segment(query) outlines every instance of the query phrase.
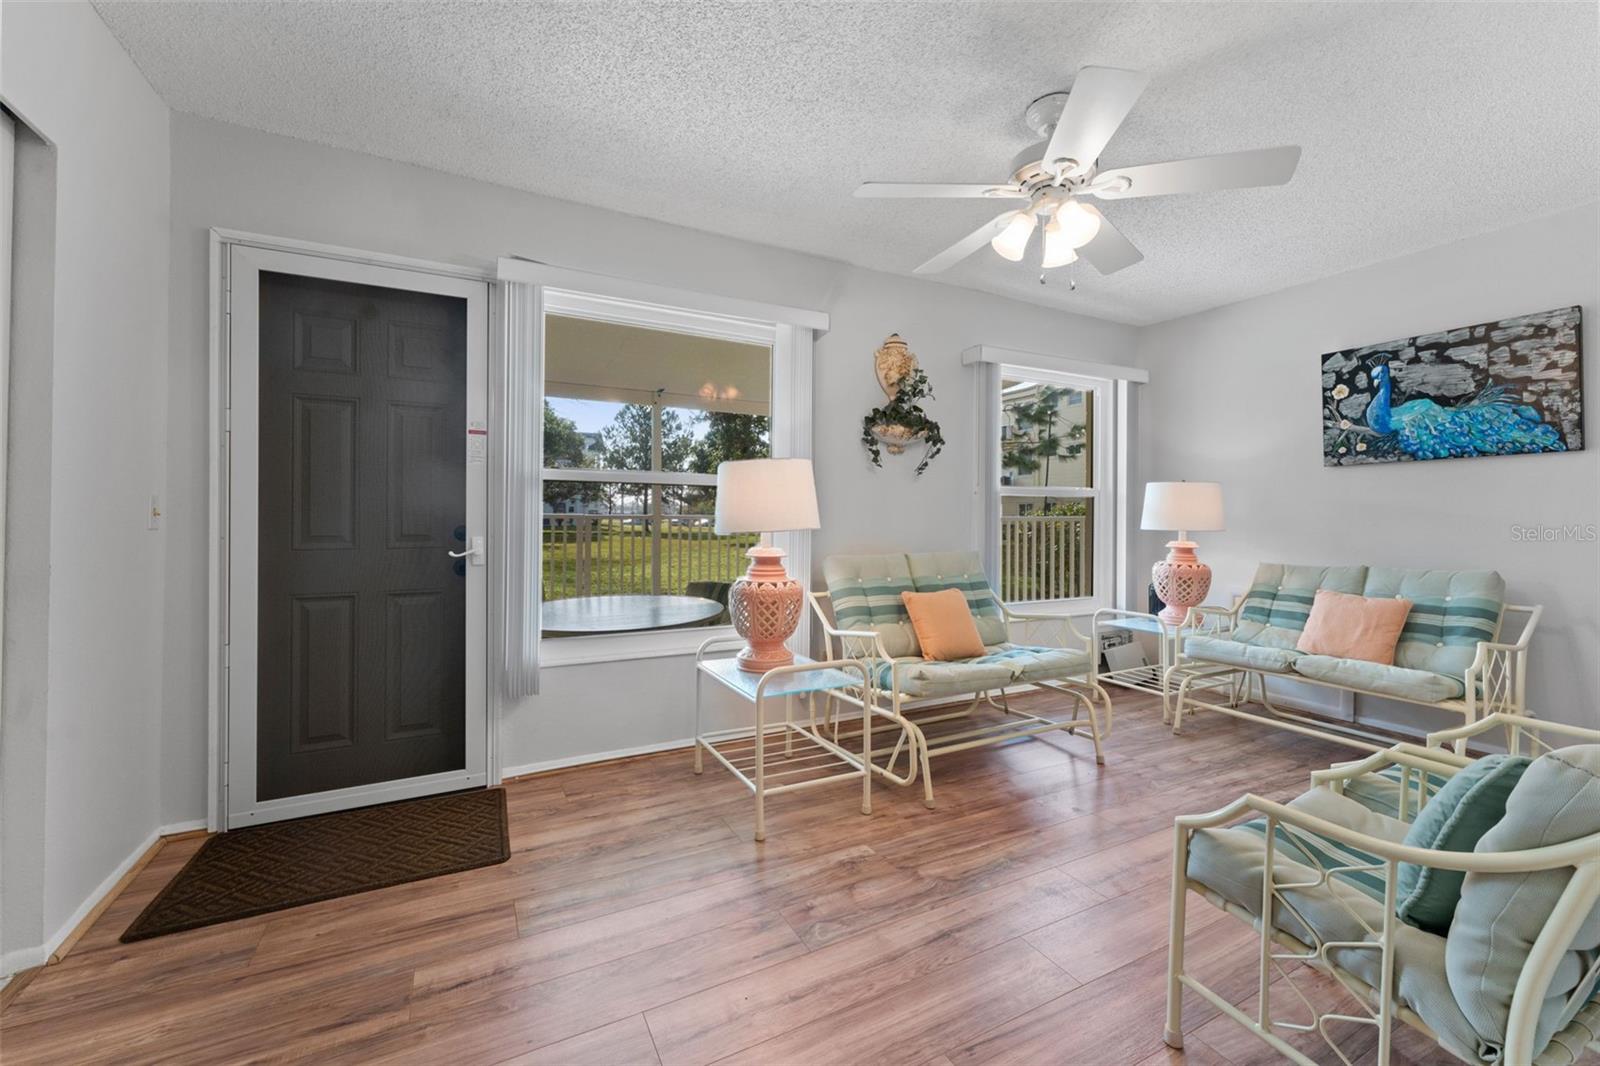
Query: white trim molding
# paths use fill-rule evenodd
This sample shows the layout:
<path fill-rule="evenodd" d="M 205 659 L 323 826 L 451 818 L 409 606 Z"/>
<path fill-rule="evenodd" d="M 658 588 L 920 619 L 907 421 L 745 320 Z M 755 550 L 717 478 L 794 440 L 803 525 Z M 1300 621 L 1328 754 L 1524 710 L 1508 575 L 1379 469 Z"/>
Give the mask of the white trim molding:
<path fill-rule="evenodd" d="M 1126 380 L 1059 369 L 1068 364 L 1114 370 L 1110 365 L 1082 363 L 982 345 L 967 352 L 1004 353 L 1042 360 L 1043 364 L 974 360 L 980 377 L 975 393 L 975 422 L 980 432 L 974 486 L 974 526 L 986 572 L 995 588 L 1004 598 L 1006 591 L 1002 545 L 1002 507 L 1006 498 L 1063 499 L 1078 498 L 1092 500 L 1093 571 L 1089 596 L 1021 601 L 1030 609 L 1086 615 L 1122 599 L 1117 586 L 1120 562 L 1127 553 L 1126 528 L 1126 496 L 1121 479 L 1129 446 L 1128 425 L 1117 397 L 1128 388 Z M 1091 445 L 1094 467 L 1087 487 L 1003 485 L 1003 450 L 1000 440 L 1005 381 L 1055 385 L 1076 390 L 1090 397 L 1094 438 Z"/>
<path fill-rule="evenodd" d="M 1149 383 L 1149 372 L 1141 368 L 1105 363 L 989 345 L 977 345 L 964 350 L 961 354 L 962 365 L 973 365 L 990 363 L 1022 366 L 1034 370 L 1053 371 L 1059 373 L 1084 377 L 1139 383 Z"/>
<path fill-rule="evenodd" d="M 246 249 L 257 261 L 282 260 L 296 272 L 313 273 L 362 283 L 385 274 L 421 291 L 465 291 L 462 282 L 475 283 L 490 300 L 473 290 L 475 318 L 470 328 L 489 348 L 488 304 L 492 302 L 492 273 L 487 270 L 214 227 L 209 235 L 208 311 L 209 315 L 208 632 L 208 802 L 205 829 L 218 832 L 227 826 L 230 758 L 229 690 L 238 649 L 231 649 L 230 613 L 237 606 L 230 602 L 230 504 L 230 453 L 236 412 L 232 408 L 235 382 L 231 381 L 234 296 L 233 288 L 234 248 Z M 469 668 L 469 738 L 475 731 L 482 741 L 469 740 L 469 767 L 453 776 L 468 782 L 454 787 L 497 782 L 494 703 L 482 690 L 485 670 Z M 469 385 L 469 419 L 490 420 L 489 411 L 479 408 L 487 368 L 481 354 Z M 475 640 L 487 657 L 486 614 L 469 616 L 469 647 Z M 488 502 L 469 476 L 469 502 L 478 526 Z M 298 801 L 273 808 L 298 815 L 326 809 L 308 799 L 304 809 Z M 351 790 L 318 794 L 319 799 L 339 803 Z"/>
<path fill-rule="evenodd" d="M 829 330 L 829 315 L 824 312 L 681 289 L 607 275 L 560 267 L 520 258 L 500 258 L 497 267 L 497 277 L 502 281 L 526 283 L 570 293 L 597 295 L 608 298 L 613 304 L 630 301 L 647 305 L 657 305 L 752 322 L 797 326 L 820 332 Z"/>
<path fill-rule="evenodd" d="M 545 313 L 603 322 L 692 334 L 730 341 L 772 347 L 776 328 L 772 321 L 735 317 L 585 292 L 545 288 L 544 304 Z"/>
<path fill-rule="evenodd" d="M 421 273 L 479 281 L 493 281 L 496 273 L 486 268 L 440 262 L 291 238 L 276 237 L 245 231 L 214 227 L 210 231 L 214 242 L 285 252 L 293 252 L 367 265 L 388 267 Z"/>

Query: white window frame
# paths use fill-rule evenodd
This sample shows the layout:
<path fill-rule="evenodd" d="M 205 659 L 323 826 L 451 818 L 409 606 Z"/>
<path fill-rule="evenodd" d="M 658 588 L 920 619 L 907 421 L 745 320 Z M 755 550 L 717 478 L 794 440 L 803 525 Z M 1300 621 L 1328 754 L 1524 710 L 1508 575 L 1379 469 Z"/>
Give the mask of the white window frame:
<path fill-rule="evenodd" d="M 811 458 L 812 434 L 812 363 L 814 335 L 829 328 L 826 313 L 677 289 L 521 260 L 501 259 L 498 274 L 501 280 L 539 286 L 545 313 L 573 315 L 622 324 L 771 345 L 770 445 L 772 457 Z M 708 636 L 733 633 L 732 626 L 539 639 L 538 666 L 544 668 L 692 654 Z M 715 475 L 644 471 L 599 471 L 545 468 L 540 477 L 632 483 L 715 484 Z M 771 541 L 786 550 L 788 571 L 803 581 L 810 581 L 811 533 L 789 532 L 772 535 Z M 804 615 L 790 646 L 804 653 L 809 647 L 809 618 Z M 543 418 L 537 409 L 527 417 Z"/>
<path fill-rule="evenodd" d="M 1010 377 L 1080 386 L 1085 381 L 1096 386 L 1096 483 L 1100 505 L 1096 507 L 1094 593 L 1089 597 L 1029 602 L 1029 609 L 1052 613 L 1087 614 L 1102 606 L 1125 606 L 1128 585 L 1130 442 L 1129 435 L 1132 386 L 1149 382 L 1149 373 L 1141 368 L 989 345 L 977 345 L 962 351 L 962 364 L 976 368 L 979 386 L 974 389 L 974 423 L 979 429 L 973 511 L 975 542 L 982 546 L 986 572 L 997 590 L 1002 589 L 1000 566 L 1001 456 L 1001 380 Z M 1063 495 L 1059 489 L 1041 491 L 1037 495 Z"/>
<path fill-rule="evenodd" d="M 997 451 L 997 467 L 990 472 L 994 482 L 993 493 L 994 524 L 997 536 L 1004 499 L 1087 499 L 1093 501 L 1091 526 L 1093 567 L 1090 579 L 1093 592 L 1090 596 L 1024 601 L 1030 608 L 1046 608 L 1076 613 L 1111 604 L 1109 593 L 1115 576 L 1116 495 L 1115 490 L 1116 453 L 1120 450 L 1114 401 L 1115 383 L 1110 379 L 1007 363 L 998 365 L 999 384 L 988 423 Z M 999 461 L 998 437 L 1002 420 L 1003 383 L 1010 379 L 1074 389 L 1087 395 L 1091 404 L 1094 438 L 1090 445 L 1093 464 L 1089 479 L 1092 487 L 1050 486 L 1006 486 L 1000 483 L 1004 467 Z M 1003 566 L 998 540 L 993 548 L 996 566 Z M 1003 589 L 1002 573 L 997 569 L 993 576 L 997 588 Z"/>

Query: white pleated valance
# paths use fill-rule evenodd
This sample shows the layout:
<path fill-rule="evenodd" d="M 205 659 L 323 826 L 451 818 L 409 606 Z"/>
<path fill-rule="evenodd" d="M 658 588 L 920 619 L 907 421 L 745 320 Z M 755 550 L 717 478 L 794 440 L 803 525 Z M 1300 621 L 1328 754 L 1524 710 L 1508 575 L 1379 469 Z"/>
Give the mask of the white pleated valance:
<path fill-rule="evenodd" d="M 1141 368 L 988 345 L 979 345 L 964 349 L 961 358 L 964 365 L 996 364 L 1033 368 L 1080 376 L 1136 383 L 1149 383 L 1149 372 Z"/>

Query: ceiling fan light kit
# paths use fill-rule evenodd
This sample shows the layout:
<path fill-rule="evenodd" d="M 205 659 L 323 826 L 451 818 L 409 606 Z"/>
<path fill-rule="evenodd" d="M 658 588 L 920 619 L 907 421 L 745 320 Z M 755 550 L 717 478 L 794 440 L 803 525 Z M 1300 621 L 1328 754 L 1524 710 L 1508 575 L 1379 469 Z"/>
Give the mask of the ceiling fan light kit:
<path fill-rule="evenodd" d="M 1058 229 L 1068 244 L 1075 249 L 1083 247 L 1097 236 L 1101 223 L 1100 216 L 1074 200 L 1069 200 L 1056 207 L 1051 225 Z"/>
<path fill-rule="evenodd" d="M 994 250 L 1005 259 L 1015 262 L 1022 260 L 1036 225 L 1036 219 L 1033 211 L 1029 209 L 1015 212 L 1005 226 L 990 242 Z"/>
<path fill-rule="evenodd" d="M 1077 247 L 1066 229 L 1061 223 L 1061 214 L 1059 210 L 1044 229 L 1044 246 L 1040 265 L 1042 269 L 1051 269 L 1071 264 L 1078 260 Z"/>
<path fill-rule="evenodd" d="M 1010 183 L 865 183 L 855 191 L 858 198 L 976 198 L 1028 200 L 1027 207 L 999 215 L 916 269 L 919 274 L 938 273 L 973 254 L 986 242 L 1007 261 L 1022 261 L 1040 214 L 1047 214 L 1040 268 L 1049 270 L 1083 258 L 1107 275 L 1138 263 L 1144 255 L 1083 197 L 1110 200 L 1285 184 L 1292 177 L 1301 155 L 1299 146 L 1259 149 L 1101 171 L 1098 158 L 1149 82 L 1142 72 L 1090 65 L 1080 69 L 1070 92 L 1053 92 L 1035 99 L 1024 112 L 1027 123 L 1045 139 L 1021 151 L 1012 161 Z"/>

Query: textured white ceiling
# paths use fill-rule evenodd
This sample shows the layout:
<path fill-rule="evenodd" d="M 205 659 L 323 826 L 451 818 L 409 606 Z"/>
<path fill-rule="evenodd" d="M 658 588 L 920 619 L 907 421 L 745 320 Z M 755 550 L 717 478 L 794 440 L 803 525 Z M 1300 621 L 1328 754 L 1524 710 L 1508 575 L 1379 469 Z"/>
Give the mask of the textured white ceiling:
<path fill-rule="evenodd" d="M 1110 203 L 1104 210 L 1148 258 L 1109 278 L 1079 265 L 1073 293 L 1059 270 L 1041 287 L 1037 270 L 982 252 L 944 276 L 948 282 L 1139 324 L 1201 310 L 1592 201 L 1600 188 L 1600 36 L 1594 3 L 951 4 L 947 3 L 675 4 L 239 3 L 101 2 L 98 10 L 166 101 L 186 112 L 902 274 L 996 213 L 989 201 L 875 202 L 851 198 L 860 180 L 985 181 L 1005 179 L 1008 159 L 1031 140 L 1022 109 L 1089 63 L 1149 70 L 1153 83 L 1102 158 L 1106 167 L 1295 142 L 1306 148 L 1298 174 L 1287 187 Z"/>

